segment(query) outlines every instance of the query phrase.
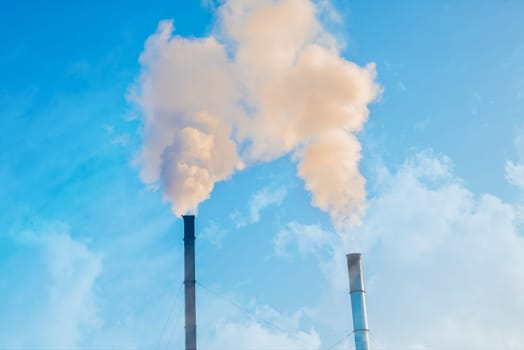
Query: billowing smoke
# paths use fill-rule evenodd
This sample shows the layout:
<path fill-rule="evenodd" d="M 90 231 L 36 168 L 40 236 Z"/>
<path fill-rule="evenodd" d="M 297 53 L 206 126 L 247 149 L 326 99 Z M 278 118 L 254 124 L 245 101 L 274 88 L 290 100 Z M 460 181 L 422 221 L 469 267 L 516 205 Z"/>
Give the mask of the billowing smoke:
<path fill-rule="evenodd" d="M 368 116 L 368 104 L 374 100 L 379 92 L 373 63 L 362 68 L 340 56 L 340 44 L 318 21 L 318 8 L 309 0 L 227 0 L 217 11 L 217 22 L 213 35 L 205 38 L 185 38 L 173 35 L 173 24 L 169 21 L 161 22 L 156 33 L 148 39 L 140 59 L 142 70 L 133 98 L 142 111 L 144 119 L 144 141 L 141 153 L 142 179 L 147 183 L 160 182 L 166 198 L 172 203 L 174 212 L 178 215 L 197 210 L 198 204 L 209 197 L 215 183 L 228 178 L 238 169 L 263 161 L 269 161 L 290 153 L 298 163 L 298 174 L 312 195 L 312 204 L 328 212 L 337 225 L 358 220 L 365 207 L 365 181 L 358 169 L 361 147 L 354 133 L 361 130 Z"/>

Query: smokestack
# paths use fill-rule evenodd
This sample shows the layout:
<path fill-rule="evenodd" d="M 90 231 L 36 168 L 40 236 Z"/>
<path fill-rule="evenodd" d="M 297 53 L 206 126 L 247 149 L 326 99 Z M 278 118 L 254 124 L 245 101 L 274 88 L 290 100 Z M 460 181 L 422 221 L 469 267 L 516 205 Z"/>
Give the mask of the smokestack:
<path fill-rule="evenodd" d="M 347 254 L 347 260 L 349 279 L 351 304 L 352 308 L 353 330 L 355 341 L 356 350 L 370 350 L 369 339 L 369 333 L 365 300 L 365 294 L 362 270 L 361 255 L 360 253 Z"/>
<path fill-rule="evenodd" d="M 183 215 L 184 225 L 184 266 L 185 308 L 185 350 L 196 350 L 196 308 L 195 285 L 195 233 L 195 215 Z"/>

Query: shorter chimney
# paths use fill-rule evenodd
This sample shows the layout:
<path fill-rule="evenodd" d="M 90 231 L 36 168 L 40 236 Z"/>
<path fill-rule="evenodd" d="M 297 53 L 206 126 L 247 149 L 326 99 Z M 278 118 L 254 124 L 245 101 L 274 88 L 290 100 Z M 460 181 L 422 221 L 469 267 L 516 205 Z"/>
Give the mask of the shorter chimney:
<path fill-rule="evenodd" d="M 356 350 L 370 350 L 369 339 L 369 332 L 367 318 L 365 299 L 365 294 L 362 270 L 361 255 L 360 253 L 347 254 L 347 260 L 350 289 L 350 295 L 352 310 L 353 328 Z"/>

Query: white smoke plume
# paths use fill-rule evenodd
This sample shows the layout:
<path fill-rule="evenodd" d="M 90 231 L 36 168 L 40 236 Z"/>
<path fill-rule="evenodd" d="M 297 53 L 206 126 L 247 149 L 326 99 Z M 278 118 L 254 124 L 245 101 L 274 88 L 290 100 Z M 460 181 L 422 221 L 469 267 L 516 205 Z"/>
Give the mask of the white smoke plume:
<path fill-rule="evenodd" d="M 160 182 L 166 198 L 170 201 L 177 215 L 196 211 L 199 204 L 209 197 L 215 183 L 228 178 L 237 170 L 262 161 L 266 162 L 290 153 L 298 163 L 298 176 L 304 179 L 306 189 L 312 193 L 312 204 L 328 212 L 337 225 L 357 221 L 365 207 L 365 181 L 358 169 L 361 147 L 355 135 L 362 128 L 368 117 L 368 105 L 378 96 L 380 88 L 375 82 L 375 69 L 372 63 L 363 68 L 341 57 L 339 42 L 318 22 L 319 8 L 311 0 L 227 0 L 217 10 L 217 22 L 213 34 L 204 38 L 185 38 L 173 35 L 174 27 L 171 21 L 161 22 L 156 33 L 149 37 L 140 59 L 142 71 L 132 99 L 142 111 L 144 122 L 144 141 L 141 153 L 142 179 L 147 183 Z"/>

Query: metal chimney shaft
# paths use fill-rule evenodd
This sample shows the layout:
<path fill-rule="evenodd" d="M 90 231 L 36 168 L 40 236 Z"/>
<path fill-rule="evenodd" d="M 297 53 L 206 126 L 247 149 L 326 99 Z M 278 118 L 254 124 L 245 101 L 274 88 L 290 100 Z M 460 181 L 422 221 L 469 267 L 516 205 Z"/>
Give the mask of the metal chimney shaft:
<path fill-rule="evenodd" d="M 352 310 L 352 314 L 355 342 L 356 350 L 370 350 L 369 339 L 369 333 L 365 300 L 365 294 L 362 270 L 361 255 L 360 253 L 347 254 L 347 260 L 350 289 L 350 294 Z"/>
<path fill-rule="evenodd" d="M 196 350 L 196 314 L 195 277 L 195 215 L 183 215 L 184 225 L 184 277 L 185 299 L 185 350 Z"/>

